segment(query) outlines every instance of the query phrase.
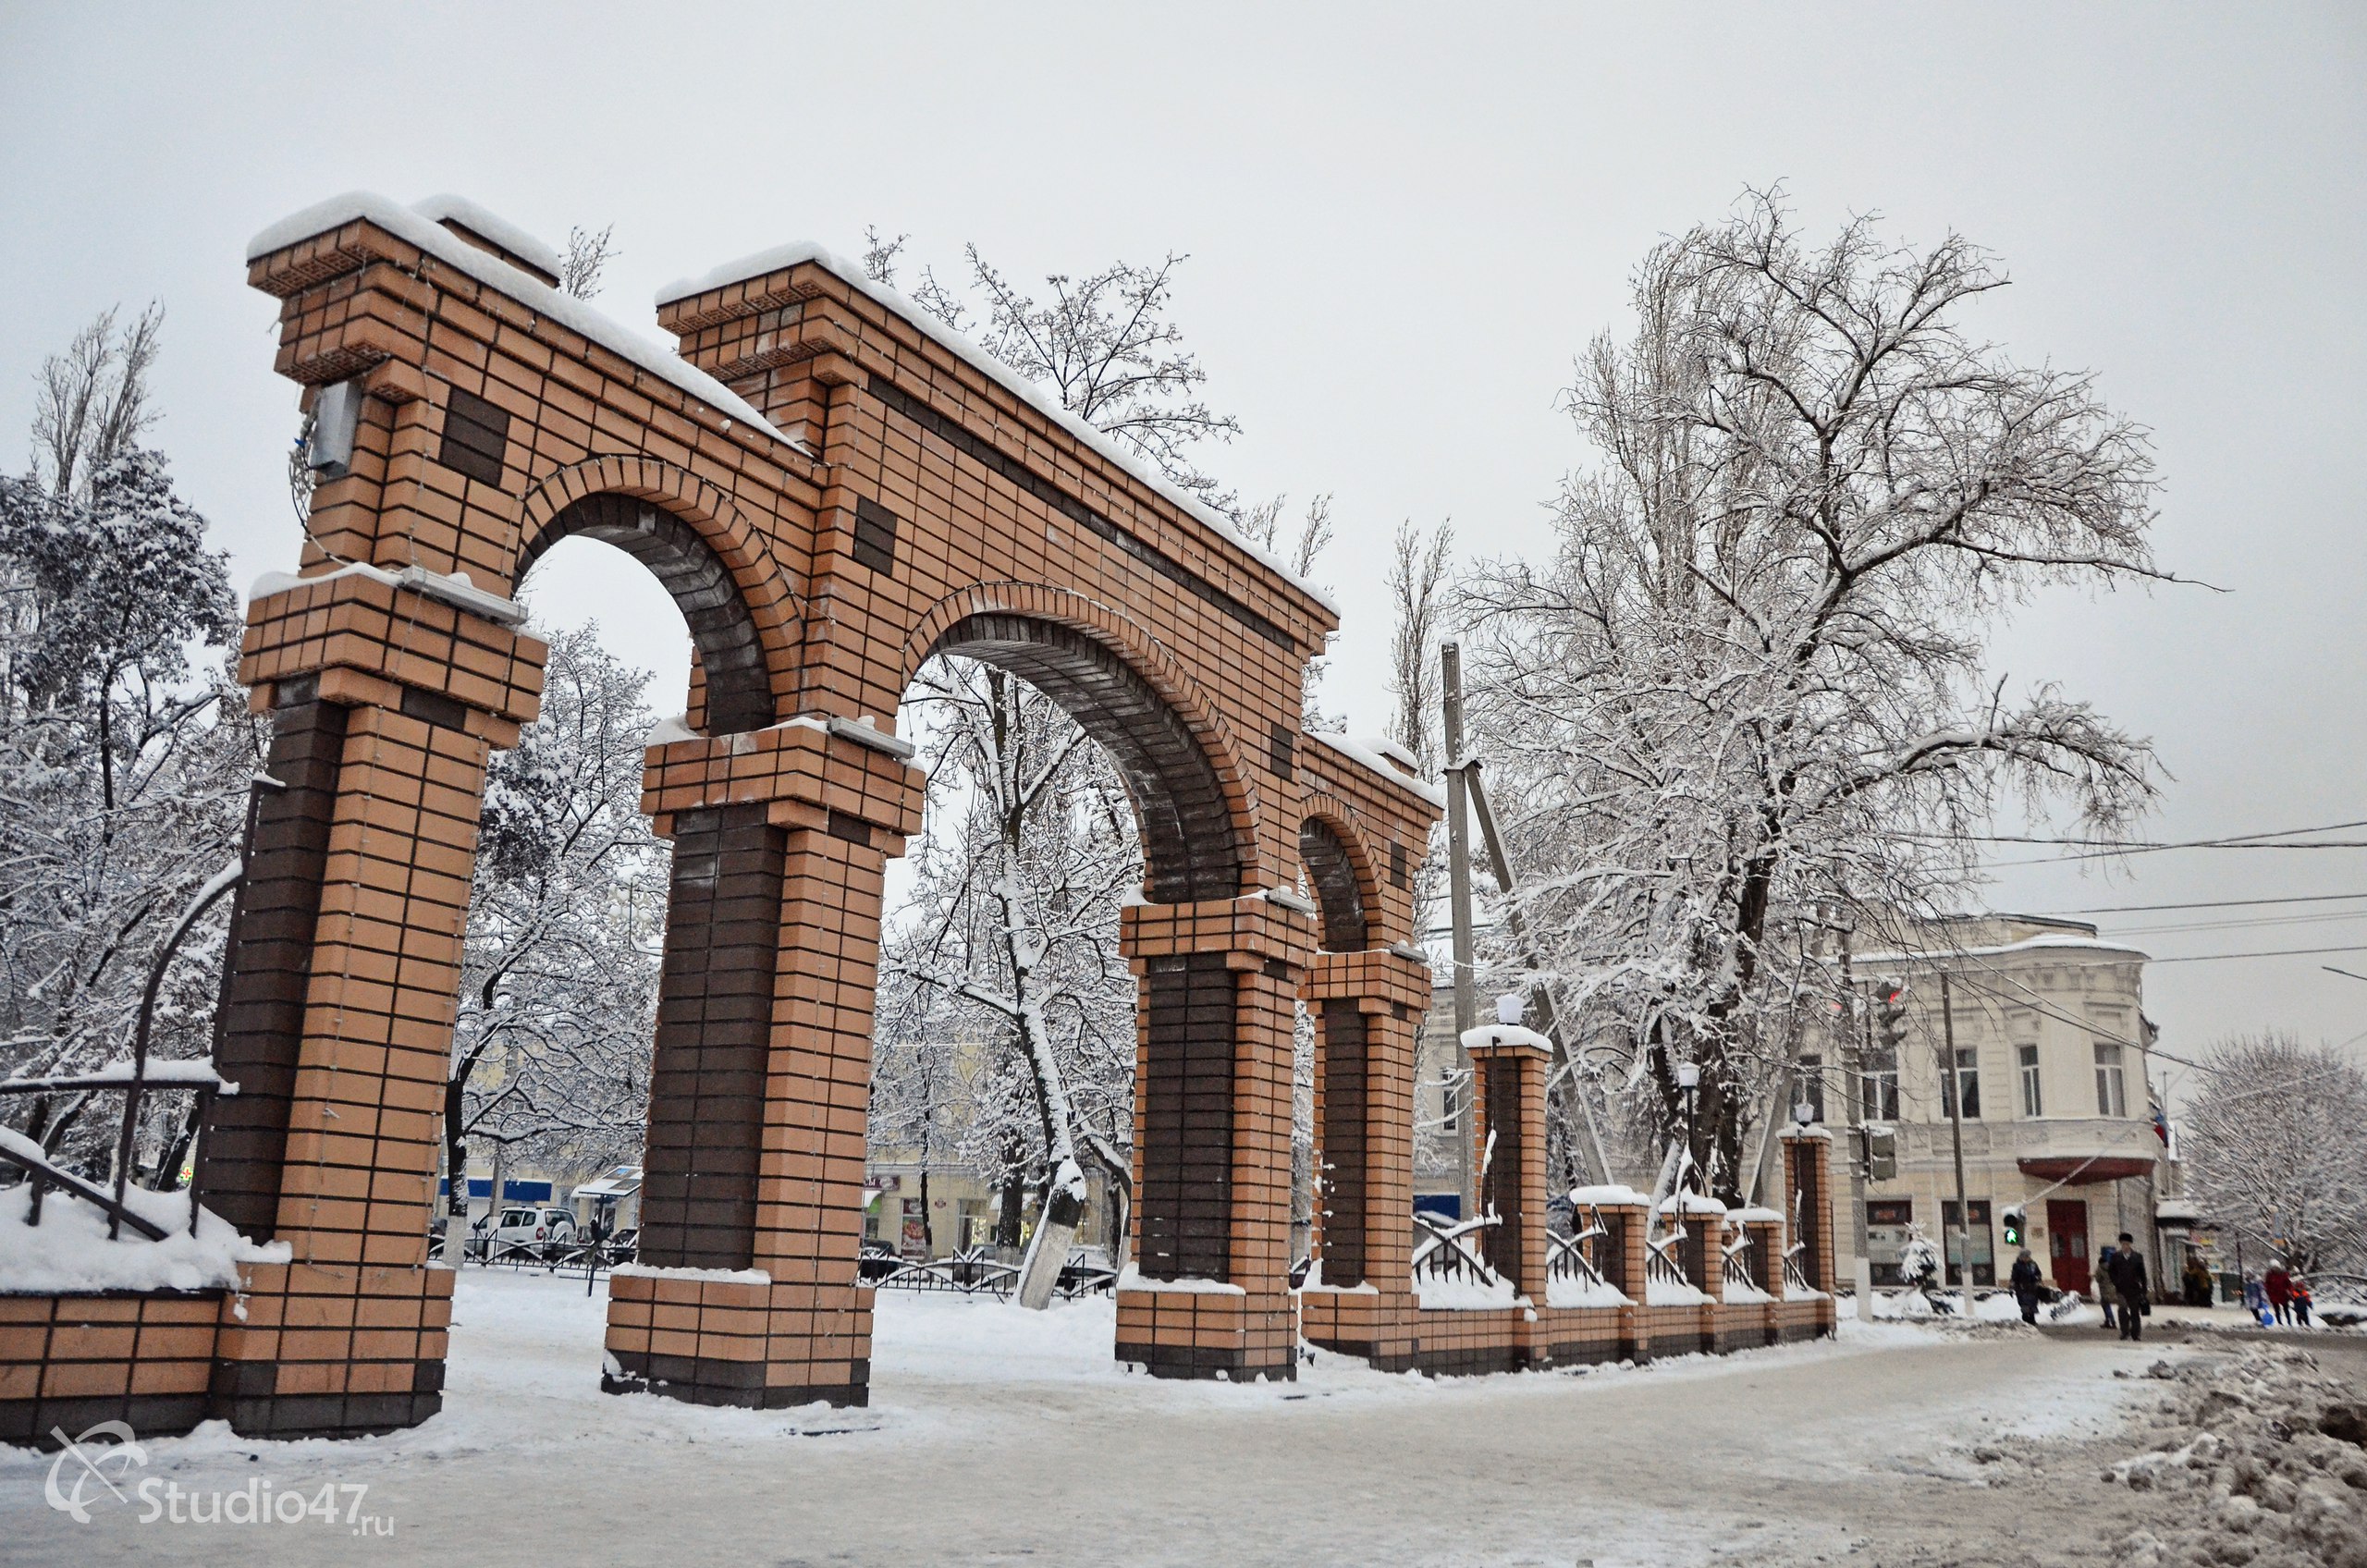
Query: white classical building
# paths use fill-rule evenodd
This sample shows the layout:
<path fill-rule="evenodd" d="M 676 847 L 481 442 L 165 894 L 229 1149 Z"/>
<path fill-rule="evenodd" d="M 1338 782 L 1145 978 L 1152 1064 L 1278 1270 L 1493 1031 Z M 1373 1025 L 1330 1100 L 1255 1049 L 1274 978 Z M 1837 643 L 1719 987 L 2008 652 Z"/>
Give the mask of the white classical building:
<path fill-rule="evenodd" d="M 2057 1287 L 2089 1292 L 2098 1250 L 2128 1231 L 2158 1271 L 2160 1261 L 2154 1219 L 2166 1152 L 2147 1085 L 2152 1027 L 2142 1012 L 2142 951 L 2099 938 L 2092 924 L 2008 914 L 1981 914 L 1920 924 L 1898 950 L 1856 955 L 1855 978 L 1875 997 L 1903 985 L 1898 1046 L 1884 1049 L 1878 1026 L 1834 1024 L 1821 1057 L 1803 1063 L 1814 1109 L 1837 1125 L 1850 1117 L 1840 1072 L 1851 1060 L 1843 1030 L 1855 1025 L 1864 1119 L 1896 1131 L 1896 1177 L 1866 1184 L 1869 1256 L 1877 1283 L 1895 1282 L 1898 1254 L 1911 1223 L 1943 1246 L 1951 1280 L 1960 1278 L 1953 1099 L 1959 1094 L 1972 1283 L 2002 1282 L 2013 1260 L 2002 1232 L 2008 1209 L 2026 1214 L 2025 1243 Z M 1836 1235 L 1846 1243 L 1856 1235 L 1850 1184 L 1836 1169 Z"/>

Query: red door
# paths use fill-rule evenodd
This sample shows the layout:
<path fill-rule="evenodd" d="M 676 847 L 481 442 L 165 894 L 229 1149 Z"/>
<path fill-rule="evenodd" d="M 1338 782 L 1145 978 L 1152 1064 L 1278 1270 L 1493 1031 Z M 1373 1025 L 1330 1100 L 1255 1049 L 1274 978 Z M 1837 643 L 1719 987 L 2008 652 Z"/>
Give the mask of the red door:
<path fill-rule="evenodd" d="M 2056 1288 L 2084 1295 L 2090 1292 L 2091 1282 L 2088 1239 L 2087 1206 L 2084 1200 L 2049 1200 L 2047 1207 L 2052 1277 Z"/>

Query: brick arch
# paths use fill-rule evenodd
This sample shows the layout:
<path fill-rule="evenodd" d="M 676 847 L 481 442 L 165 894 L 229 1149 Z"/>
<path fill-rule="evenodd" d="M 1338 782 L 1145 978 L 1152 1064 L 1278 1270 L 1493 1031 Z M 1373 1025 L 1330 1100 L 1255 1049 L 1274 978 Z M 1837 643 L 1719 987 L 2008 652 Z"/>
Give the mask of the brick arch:
<path fill-rule="evenodd" d="M 1156 900 L 1171 902 L 1233 898 L 1256 863 L 1257 797 L 1225 727 L 1187 673 L 1157 642 L 1125 616 L 1093 600 L 1038 584 L 1001 583 L 973 586 L 934 605 L 906 641 L 903 682 L 907 688 L 927 658 L 942 653 L 974 657 L 1012 671 L 1052 698 L 1109 752 L 1127 782 L 1143 823 L 1147 891 Z"/>
<path fill-rule="evenodd" d="M 1354 951 L 1369 946 L 1380 902 L 1380 889 L 1372 856 L 1346 805 L 1328 794 L 1315 791 L 1306 799 L 1297 837 L 1302 861 L 1321 914 L 1321 947 L 1330 951 Z"/>
<path fill-rule="evenodd" d="M 718 735 L 765 728 L 780 718 L 796 658 L 796 598 L 780 566 L 724 495 L 690 473 L 650 459 L 610 457 L 578 463 L 551 475 L 524 498 L 514 578 L 521 581 L 546 552 L 562 539 L 580 535 L 598 539 L 638 559 L 669 593 L 688 625 L 696 652 L 693 682 L 702 694 L 706 729 Z"/>

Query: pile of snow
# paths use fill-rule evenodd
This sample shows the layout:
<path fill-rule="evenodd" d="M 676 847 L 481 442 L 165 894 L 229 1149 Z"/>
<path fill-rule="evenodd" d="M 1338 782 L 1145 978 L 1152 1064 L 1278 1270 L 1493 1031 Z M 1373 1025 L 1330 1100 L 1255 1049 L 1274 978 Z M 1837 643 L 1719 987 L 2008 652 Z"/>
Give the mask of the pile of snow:
<path fill-rule="evenodd" d="M 126 1192 L 127 1206 L 167 1232 L 163 1241 L 152 1241 L 128 1227 L 110 1241 L 107 1213 L 95 1204 L 54 1188 L 43 1196 L 39 1225 L 31 1224 L 31 1199 L 30 1183 L 0 1191 L 0 1293 L 62 1294 L 119 1290 L 193 1290 L 236 1287 L 239 1263 L 288 1262 L 291 1255 L 287 1243 L 252 1243 L 212 1211 L 201 1211 L 197 1234 L 190 1234 L 190 1194 L 156 1194 L 134 1187 Z"/>
<path fill-rule="evenodd" d="M 2367 1568 L 2367 1406 L 2354 1387 L 2325 1371 L 2306 1351 L 2256 1346 L 2237 1356 L 2156 1362 L 2148 1375 L 2176 1385 L 2160 1414 L 2162 1431 L 2152 1451 L 2113 1465 L 2104 1478 L 2135 1490 L 2175 1494 L 2157 1529 L 2140 1529 L 2117 1543 L 2113 1559 L 2132 1568 L 2195 1568 L 2231 1562 L 2266 1568 L 2300 1563 Z"/>
<path fill-rule="evenodd" d="M 1616 1307 L 1630 1305 L 1630 1298 L 1614 1286 L 1601 1281 L 1558 1277 L 1548 1280 L 1547 1305 L 1551 1307 L 1564 1308 Z"/>
<path fill-rule="evenodd" d="M 1500 1279 L 1486 1280 L 1458 1279 L 1450 1280 L 1416 1280 L 1415 1289 L 1418 1306 L 1424 1310 L 1488 1310 L 1528 1305 L 1526 1300 L 1518 1296 L 1511 1280 Z"/>

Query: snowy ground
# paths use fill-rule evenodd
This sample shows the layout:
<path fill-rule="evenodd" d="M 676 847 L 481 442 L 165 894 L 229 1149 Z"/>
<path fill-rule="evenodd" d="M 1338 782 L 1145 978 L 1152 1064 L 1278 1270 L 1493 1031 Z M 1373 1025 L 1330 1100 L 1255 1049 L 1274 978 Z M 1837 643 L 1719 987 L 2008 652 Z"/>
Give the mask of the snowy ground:
<path fill-rule="evenodd" d="M 1949 1332 L 1905 1324 L 1846 1325 L 1841 1341 L 1593 1372 L 1441 1380 L 1387 1377 L 1322 1355 L 1292 1385 L 1183 1384 L 1126 1375 L 1110 1361 L 1111 1306 L 1102 1300 L 1031 1315 L 999 1303 L 880 1293 L 871 1409 L 756 1414 L 599 1394 L 595 1385 L 605 1295 L 586 1299 L 582 1281 L 468 1269 L 460 1283 L 446 1414 L 416 1431 L 358 1442 L 258 1443 L 212 1426 L 187 1439 L 153 1441 L 136 1476 L 205 1494 L 266 1480 L 277 1493 L 368 1486 L 355 1509 L 393 1532 L 354 1537 L 348 1523 L 149 1524 L 92 1485 L 87 1525 L 43 1501 L 52 1456 L 0 1451 L 0 1562 L 277 1562 L 907 1563 L 911 1562 L 1675 1563 L 2086 1562 L 2140 1518 L 2147 1501 L 2101 1474 L 2144 1444 L 2128 1410 L 2162 1386 L 2132 1376 L 2166 1353 L 1987 1325 Z"/>

